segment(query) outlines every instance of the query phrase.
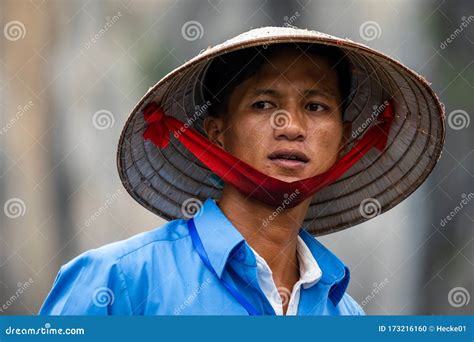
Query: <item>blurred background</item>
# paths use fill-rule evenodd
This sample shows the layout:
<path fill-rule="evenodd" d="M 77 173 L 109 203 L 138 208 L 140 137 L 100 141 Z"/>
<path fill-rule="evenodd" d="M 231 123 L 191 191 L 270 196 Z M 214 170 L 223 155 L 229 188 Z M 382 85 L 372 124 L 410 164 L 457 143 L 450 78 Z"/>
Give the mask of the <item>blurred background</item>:
<path fill-rule="evenodd" d="M 54 1 L 0 0 L 0 315 L 35 315 L 49 291 L 60 266 L 84 251 L 160 226 L 165 222 L 143 208 L 130 197 L 120 183 L 115 164 L 116 147 L 123 124 L 136 103 L 161 77 L 204 49 L 250 29 L 262 26 L 294 26 L 316 30 L 364 43 L 399 60 L 428 79 L 446 107 L 447 125 L 446 144 L 440 161 L 426 183 L 404 202 L 388 212 L 351 229 L 318 238 L 350 267 L 352 274 L 349 292 L 368 314 L 393 315 L 472 315 L 474 203 L 474 122 L 470 123 L 474 110 L 474 8 L 472 0 L 448 1 L 324 1 L 308 0 L 286 1 L 267 0 L 257 1 L 208 0 L 194 1 Z"/>

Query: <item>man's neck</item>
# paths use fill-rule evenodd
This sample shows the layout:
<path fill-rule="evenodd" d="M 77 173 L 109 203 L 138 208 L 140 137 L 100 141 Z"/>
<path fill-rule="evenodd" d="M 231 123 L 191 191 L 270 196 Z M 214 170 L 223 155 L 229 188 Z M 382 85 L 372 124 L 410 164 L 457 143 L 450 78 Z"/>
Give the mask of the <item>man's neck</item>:
<path fill-rule="evenodd" d="M 245 197 L 245 195 L 236 189 L 226 184 L 218 204 L 226 216 L 239 231 L 248 243 L 258 254 L 264 258 L 272 271 L 274 280 L 277 287 L 283 287 L 291 292 L 294 284 L 300 278 L 297 255 L 297 240 L 300 228 L 305 218 L 311 199 L 304 201 L 294 208 L 287 208 L 282 210 L 286 204 L 282 203 L 281 208 L 275 208 L 254 199 Z"/>

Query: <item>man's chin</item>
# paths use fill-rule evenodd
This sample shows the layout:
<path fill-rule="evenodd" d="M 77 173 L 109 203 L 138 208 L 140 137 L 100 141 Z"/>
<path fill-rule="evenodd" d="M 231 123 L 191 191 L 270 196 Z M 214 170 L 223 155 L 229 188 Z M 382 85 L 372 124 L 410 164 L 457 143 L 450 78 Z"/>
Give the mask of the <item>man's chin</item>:
<path fill-rule="evenodd" d="M 293 175 L 284 175 L 281 173 L 275 173 L 269 176 L 285 182 L 290 183 L 305 179 L 308 177 Z"/>
<path fill-rule="evenodd" d="M 313 175 L 308 174 L 309 169 L 295 169 L 287 168 L 275 165 L 264 165 L 266 166 L 259 167 L 253 166 L 258 170 L 266 175 L 279 180 L 289 183 L 294 182 L 308 178 Z"/>
<path fill-rule="evenodd" d="M 290 183 L 308 178 L 306 174 L 308 173 L 303 170 L 294 170 L 278 167 L 273 167 L 269 170 L 267 169 L 264 173 L 271 177 L 275 178 L 282 181 Z"/>

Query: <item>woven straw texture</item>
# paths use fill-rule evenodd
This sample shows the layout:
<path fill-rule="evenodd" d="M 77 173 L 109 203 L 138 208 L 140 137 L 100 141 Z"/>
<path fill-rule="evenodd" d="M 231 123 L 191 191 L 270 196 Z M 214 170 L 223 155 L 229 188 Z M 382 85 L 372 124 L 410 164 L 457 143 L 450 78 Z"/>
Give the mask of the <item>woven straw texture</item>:
<path fill-rule="evenodd" d="M 169 114 L 189 124 L 203 134 L 203 120 L 207 116 L 206 105 L 201 85 L 207 68 L 214 57 L 225 53 L 252 46 L 294 42 L 323 44 L 337 46 L 345 52 L 353 67 L 352 82 L 353 97 L 345 112 L 345 119 L 352 121 L 352 139 L 349 146 L 375 122 L 376 114 L 386 99 L 392 99 L 396 116 L 392 126 L 385 150 L 381 153 L 373 149 L 336 182 L 317 192 L 313 199 L 303 224 L 304 229 L 316 236 L 330 233 L 356 225 L 392 208 L 412 193 L 426 179 L 440 157 L 445 135 L 444 108 L 428 84 L 423 78 L 393 59 L 364 45 L 318 32 L 289 27 L 263 27 L 246 32 L 219 45 L 209 48 L 167 75 L 148 91 L 129 116 L 121 135 L 117 153 L 117 166 L 123 184 L 132 197 L 146 208 L 167 220 L 184 217 L 183 204 L 194 198 L 203 202 L 207 197 L 220 198 L 221 189 L 211 171 L 198 160 L 171 134 L 170 146 L 160 149 L 142 137 L 145 126 L 142 109 L 149 103 L 155 101 Z"/>

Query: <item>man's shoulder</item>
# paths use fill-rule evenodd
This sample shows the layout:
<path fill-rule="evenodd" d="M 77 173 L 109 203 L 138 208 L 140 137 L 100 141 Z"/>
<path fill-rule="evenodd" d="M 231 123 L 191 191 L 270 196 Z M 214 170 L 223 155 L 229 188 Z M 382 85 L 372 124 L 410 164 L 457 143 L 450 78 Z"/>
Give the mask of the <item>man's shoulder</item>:
<path fill-rule="evenodd" d="M 343 296 L 337 306 L 337 307 L 342 314 L 347 315 L 365 315 L 365 313 L 361 306 L 346 292 L 345 292 Z"/>
<path fill-rule="evenodd" d="M 54 281 L 53 286 L 40 311 L 41 314 L 109 314 L 113 313 L 128 314 L 134 312 L 133 302 L 138 303 L 143 301 L 142 295 L 146 295 L 137 281 L 146 264 L 148 268 L 155 270 L 155 261 L 162 258 L 156 258 L 156 251 L 168 250 L 172 251 L 176 249 L 175 242 L 184 241 L 184 237 L 189 236 L 185 220 L 173 220 L 153 230 L 135 235 L 125 240 L 114 242 L 82 253 L 61 267 Z M 126 263 L 120 261 L 127 257 Z"/>
<path fill-rule="evenodd" d="M 164 224 L 152 230 L 134 235 L 126 239 L 110 243 L 97 248 L 91 249 L 84 252 L 77 256 L 62 267 L 67 267 L 76 264 L 87 264 L 93 262 L 97 262 L 110 265 L 114 264 L 124 257 L 139 253 L 150 251 L 158 245 L 163 248 L 165 244 L 172 245 L 177 241 L 189 236 L 189 233 L 186 226 L 186 221 L 182 219 L 175 219 Z"/>

